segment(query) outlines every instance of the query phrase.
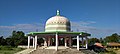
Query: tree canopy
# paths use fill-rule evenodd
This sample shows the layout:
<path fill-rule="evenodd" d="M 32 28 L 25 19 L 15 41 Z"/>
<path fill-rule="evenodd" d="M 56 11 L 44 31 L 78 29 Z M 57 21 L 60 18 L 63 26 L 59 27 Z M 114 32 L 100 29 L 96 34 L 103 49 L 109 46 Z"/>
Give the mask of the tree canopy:
<path fill-rule="evenodd" d="M 0 38 L 0 45 L 5 45 L 12 46 L 16 46 L 20 45 L 27 44 L 27 38 L 24 33 L 25 32 L 19 31 L 13 31 L 12 34 L 12 36 L 10 36 L 5 39 L 4 39 L 2 35 Z"/>
<path fill-rule="evenodd" d="M 105 42 L 120 42 L 120 35 L 119 35 L 116 33 L 115 33 L 110 36 L 106 36 L 108 37 L 104 38 Z"/>

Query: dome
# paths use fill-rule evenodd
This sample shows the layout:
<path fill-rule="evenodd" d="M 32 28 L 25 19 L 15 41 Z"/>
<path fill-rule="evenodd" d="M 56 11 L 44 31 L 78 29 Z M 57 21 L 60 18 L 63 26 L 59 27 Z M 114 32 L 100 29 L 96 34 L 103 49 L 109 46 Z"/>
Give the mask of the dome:
<path fill-rule="evenodd" d="M 46 21 L 45 32 L 51 32 L 60 31 L 65 32 L 70 31 L 70 21 L 65 17 L 59 15 L 59 11 L 57 11 L 57 15 L 50 18 Z"/>

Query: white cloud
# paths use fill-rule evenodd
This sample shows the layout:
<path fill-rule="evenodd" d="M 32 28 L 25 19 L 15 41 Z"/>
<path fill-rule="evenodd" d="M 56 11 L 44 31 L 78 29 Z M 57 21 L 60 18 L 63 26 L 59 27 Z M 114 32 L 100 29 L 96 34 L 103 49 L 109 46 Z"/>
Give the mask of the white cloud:
<path fill-rule="evenodd" d="M 12 29 L 16 27 L 14 26 L 0 26 L 0 28 L 5 28 Z"/>
<path fill-rule="evenodd" d="M 26 33 L 31 32 L 33 32 L 37 30 L 38 31 L 44 31 L 44 25 L 43 24 L 37 25 L 39 24 L 15 24 L 17 25 L 7 26 L 0 26 L 0 36 L 3 36 L 1 35 L 6 36 L 12 35 L 11 34 L 11 33 L 13 30 L 22 31 Z"/>
<path fill-rule="evenodd" d="M 71 22 L 71 26 L 73 31 L 77 30 L 82 31 L 91 30 L 95 30 L 96 28 L 88 25 L 93 24 L 97 22 L 89 21 L 86 22 L 82 21 L 80 22 Z"/>
<path fill-rule="evenodd" d="M 97 37 L 98 38 L 107 36 L 112 34 L 116 32 L 114 31 L 116 30 L 112 29 L 107 28 L 109 29 L 98 28 L 90 25 L 97 23 L 93 21 L 86 21 L 88 22 L 82 21 L 80 22 L 71 22 L 71 26 L 73 31 L 87 32 L 93 35 L 90 37 Z"/>

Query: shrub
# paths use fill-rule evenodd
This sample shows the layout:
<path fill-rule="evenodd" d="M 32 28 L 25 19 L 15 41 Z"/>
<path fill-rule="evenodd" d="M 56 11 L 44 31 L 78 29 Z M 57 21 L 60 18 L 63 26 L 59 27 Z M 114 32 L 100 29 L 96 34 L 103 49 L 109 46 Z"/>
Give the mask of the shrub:
<path fill-rule="evenodd" d="M 0 46 L 0 49 L 3 50 L 13 50 L 11 46 Z"/>

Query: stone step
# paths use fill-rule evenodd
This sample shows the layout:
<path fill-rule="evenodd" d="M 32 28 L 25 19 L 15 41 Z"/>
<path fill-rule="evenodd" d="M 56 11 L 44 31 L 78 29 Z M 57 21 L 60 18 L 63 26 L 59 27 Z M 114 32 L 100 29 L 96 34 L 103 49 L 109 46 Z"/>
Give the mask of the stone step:
<path fill-rule="evenodd" d="M 37 49 L 37 50 L 29 54 L 84 54 L 84 53 L 75 49 L 60 49 L 57 51 L 56 51 L 53 49 Z"/>

